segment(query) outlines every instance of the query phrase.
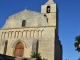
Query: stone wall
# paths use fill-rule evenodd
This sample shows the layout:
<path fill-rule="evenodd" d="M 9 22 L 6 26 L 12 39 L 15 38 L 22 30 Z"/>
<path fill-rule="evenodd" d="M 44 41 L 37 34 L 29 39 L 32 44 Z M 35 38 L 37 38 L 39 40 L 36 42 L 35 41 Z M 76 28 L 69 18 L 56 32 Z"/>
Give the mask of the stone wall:
<path fill-rule="evenodd" d="M 30 37 L 35 38 L 42 37 L 47 38 L 45 37 L 50 38 L 50 37 L 53 38 L 52 36 L 55 35 L 51 33 L 55 31 L 55 27 L 41 27 L 39 28 L 20 28 L 14 29 L 16 28 L 12 29 L 1 29 L 0 32 L 0 39 L 5 39 L 18 38 L 22 38 L 23 37 L 32 38 Z"/>
<path fill-rule="evenodd" d="M 2 28 L 2 29 L 11 28 L 21 28 L 22 26 L 22 21 L 25 20 L 25 24 L 26 22 L 25 27 L 35 27 L 48 26 L 47 20 L 45 16 L 43 14 L 36 12 L 34 12 L 26 9 L 24 10 L 10 16 L 9 17 L 6 21 L 3 27 Z"/>
<path fill-rule="evenodd" d="M 28 38 L 31 37 L 29 38 L 34 37 L 42 37 L 42 33 L 44 32 L 44 29 L 39 29 L 41 30 L 34 28 L 36 29 L 31 29 L 27 28 L 29 29 L 12 29 L 8 30 L 10 29 L 6 30 L 2 30 L 0 33 L 2 33 L 0 35 L 0 39 L 4 39 L 15 38 L 28 37 Z"/>
<path fill-rule="evenodd" d="M 30 28 L 27 27 L 25 28 L 21 28 L 7 29 L 1 29 L 0 32 L 0 41 L 6 41 L 4 40 L 8 41 L 6 55 L 14 56 L 14 53 L 13 55 L 15 48 L 15 46 L 18 41 L 21 41 L 24 45 L 24 53 L 25 51 L 24 56 L 25 57 L 31 58 L 30 57 L 32 51 L 36 51 L 36 45 L 35 45 L 37 41 L 39 42 L 38 47 L 38 52 L 42 53 L 41 54 L 42 58 L 45 58 L 49 60 L 53 60 L 54 58 L 54 43 L 55 39 L 54 41 L 55 37 L 54 39 L 55 35 L 54 32 L 55 34 L 55 27 L 36 27 L 32 28 L 28 27 Z M 3 50 L 0 51 L 0 53 L 4 53 L 4 47 L 5 45 L 4 46 L 0 45 L 0 47 L 3 47 Z M 5 42 L 3 43 L 5 44 Z"/>

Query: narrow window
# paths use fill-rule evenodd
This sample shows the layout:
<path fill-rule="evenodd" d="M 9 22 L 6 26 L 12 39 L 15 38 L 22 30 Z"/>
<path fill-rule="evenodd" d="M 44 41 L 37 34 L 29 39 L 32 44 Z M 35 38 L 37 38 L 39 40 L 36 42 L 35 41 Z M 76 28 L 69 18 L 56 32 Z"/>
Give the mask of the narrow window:
<path fill-rule="evenodd" d="M 27 20 L 23 20 L 22 23 L 22 27 L 25 27 L 26 21 Z"/>
<path fill-rule="evenodd" d="M 8 41 L 7 42 L 6 40 L 4 49 L 4 53 L 6 56 L 7 47 Z"/>
<path fill-rule="evenodd" d="M 46 15 L 45 14 L 43 15 L 47 18 L 47 22 L 48 24 L 48 19 Z"/>
<path fill-rule="evenodd" d="M 47 13 L 50 13 L 50 6 L 47 6 Z"/>
<path fill-rule="evenodd" d="M 48 17 L 47 19 L 47 24 L 48 22 Z"/>

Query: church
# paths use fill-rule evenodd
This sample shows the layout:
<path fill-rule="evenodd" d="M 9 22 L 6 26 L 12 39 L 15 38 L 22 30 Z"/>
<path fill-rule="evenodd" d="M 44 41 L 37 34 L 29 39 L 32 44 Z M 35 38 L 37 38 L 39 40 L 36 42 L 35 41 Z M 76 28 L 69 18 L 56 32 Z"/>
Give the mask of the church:
<path fill-rule="evenodd" d="M 59 39 L 58 32 L 58 9 L 56 3 L 55 4 L 53 0 L 48 0 L 45 4 L 41 6 L 41 13 L 39 12 L 37 12 L 25 9 L 17 13 L 10 16 L 9 16 L 4 25 L 0 30 L 0 54 L 1 54 L 17 57 L 25 57 L 30 58 L 31 52 L 41 53 L 41 57 L 49 60 L 62 60 L 62 47 L 61 43 Z"/>

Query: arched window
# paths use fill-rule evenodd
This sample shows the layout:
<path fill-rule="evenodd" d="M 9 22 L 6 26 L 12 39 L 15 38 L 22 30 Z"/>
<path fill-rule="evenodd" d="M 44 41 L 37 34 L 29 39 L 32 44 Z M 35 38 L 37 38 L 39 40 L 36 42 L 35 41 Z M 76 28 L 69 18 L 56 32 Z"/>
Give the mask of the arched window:
<path fill-rule="evenodd" d="M 51 10 L 50 6 L 47 6 L 47 13 L 50 13 L 50 8 Z"/>
<path fill-rule="evenodd" d="M 15 47 L 14 56 L 17 57 L 23 57 L 24 50 L 24 46 L 22 42 L 19 41 L 16 45 Z"/>
<path fill-rule="evenodd" d="M 26 24 L 26 20 L 23 20 L 22 23 L 22 27 L 25 27 Z"/>

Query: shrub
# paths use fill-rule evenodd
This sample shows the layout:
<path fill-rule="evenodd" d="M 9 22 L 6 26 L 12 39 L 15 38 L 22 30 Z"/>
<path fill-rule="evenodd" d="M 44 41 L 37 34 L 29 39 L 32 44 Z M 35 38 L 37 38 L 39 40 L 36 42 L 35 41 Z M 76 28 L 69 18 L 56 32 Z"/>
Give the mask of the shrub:
<path fill-rule="evenodd" d="M 40 54 L 41 53 L 37 53 L 33 52 L 32 51 L 31 58 L 37 58 L 37 60 L 42 60 Z"/>

